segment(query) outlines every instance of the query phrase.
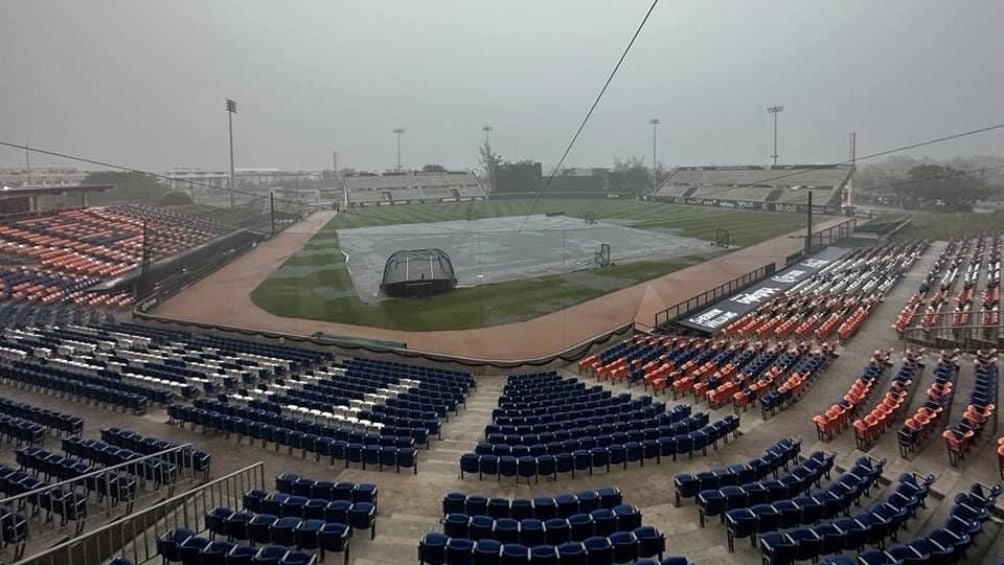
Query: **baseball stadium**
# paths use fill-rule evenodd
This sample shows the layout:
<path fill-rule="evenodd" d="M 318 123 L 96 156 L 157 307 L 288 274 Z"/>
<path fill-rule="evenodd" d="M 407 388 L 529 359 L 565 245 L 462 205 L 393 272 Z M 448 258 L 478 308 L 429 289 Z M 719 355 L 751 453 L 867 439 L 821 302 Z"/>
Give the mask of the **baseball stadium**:
<path fill-rule="evenodd" d="M 581 172 L 509 162 L 461 170 L 326 171 L 293 190 L 273 171 L 203 175 L 118 169 L 153 181 L 180 201 L 111 198 L 124 189 L 116 181 L 51 184 L 3 179 L 0 214 L 0 563 L 58 565 L 271 564 L 585 565 L 999 563 L 1004 559 L 1004 432 L 998 429 L 1001 259 L 1004 231 L 1000 213 L 924 211 L 854 204 L 863 176 L 859 159 L 779 165 L 775 129 L 773 164 L 689 165 L 643 169 L 643 189 L 624 191 L 612 170 Z M 61 155 L 25 145 L 24 154 Z M 237 103 L 227 99 L 228 119 L 235 119 Z"/>

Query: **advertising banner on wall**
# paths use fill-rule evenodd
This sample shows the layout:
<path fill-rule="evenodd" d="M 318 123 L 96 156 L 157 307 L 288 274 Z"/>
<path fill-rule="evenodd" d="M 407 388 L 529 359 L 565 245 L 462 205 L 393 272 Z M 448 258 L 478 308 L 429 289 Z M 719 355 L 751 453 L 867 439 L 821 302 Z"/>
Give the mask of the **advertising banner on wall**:
<path fill-rule="evenodd" d="M 813 275 L 848 253 L 849 249 L 837 247 L 828 247 L 820 252 L 793 265 L 746 289 L 719 301 L 707 309 L 681 320 L 676 323 L 707 333 L 712 334 L 725 327 L 732 321 L 740 317 Z"/>

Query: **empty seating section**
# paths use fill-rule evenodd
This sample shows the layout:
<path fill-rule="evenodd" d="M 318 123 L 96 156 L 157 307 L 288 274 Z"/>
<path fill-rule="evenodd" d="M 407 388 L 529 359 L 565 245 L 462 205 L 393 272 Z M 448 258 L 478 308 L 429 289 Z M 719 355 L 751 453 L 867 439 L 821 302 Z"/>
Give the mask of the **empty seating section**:
<path fill-rule="evenodd" d="M 406 173 L 402 174 L 368 175 L 353 175 L 344 177 L 345 189 L 350 206 L 356 206 L 419 203 L 428 202 L 452 202 L 470 200 L 482 200 L 488 197 L 472 173 Z"/>
<path fill-rule="evenodd" d="M 886 548 L 871 549 L 861 552 L 858 557 L 860 563 L 867 564 L 928 563 L 953 563 L 966 560 L 966 552 L 981 532 L 1000 493 L 1000 487 L 996 486 L 991 489 L 975 483 L 968 492 L 957 495 L 948 515 L 940 526 L 915 539 Z M 782 547 L 776 552 L 780 558 L 794 553 L 796 558 L 800 543 L 796 543 L 791 547 Z"/>
<path fill-rule="evenodd" d="M 815 338 L 821 342 L 835 336 L 842 342 L 849 340 L 880 301 L 926 249 L 927 242 L 889 244 L 867 249 L 857 249 L 824 267 L 806 279 L 745 315 L 728 324 L 724 330 L 725 336 L 763 339 L 767 338 L 782 339 L 789 337 L 800 339 Z"/>
<path fill-rule="evenodd" d="M 24 503 L 32 507 L 32 514 L 39 512 L 45 512 L 46 522 L 54 516 L 60 516 L 60 527 L 74 521 L 76 532 L 80 532 L 84 525 L 84 521 L 87 516 L 87 494 L 75 490 L 59 487 L 45 488 L 53 485 L 30 472 L 25 472 L 6 465 L 0 464 L 0 492 L 6 497 L 12 497 L 31 492 L 40 491 L 23 499 Z"/>
<path fill-rule="evenodd" d="M 371 539 L 375 536 L 378 489 L 373 483 L 333 482 L 313 479 L 292 473 L 284 473 L 275 478 L 275 492 L 254 489 L 242 494 L 240 508 L 236 509 L 221 506 L 205 508 L 202 525 L 188 524 L 166 533 L 157 539 L 157 552 L 165 562 L 190 564 L 211 563 L 246 563 L 305 564 L 324 560 L 326 553 L 342 553 L 344 564 L 350 561 L 350 544 L 354 530 L 369 530 Z"/>
<path fill-rule="evenodd" d="M 514 563 L 527 564 L 586 563 L 641 563 L 640 559 L 662 559 L 665 551 L 665 536 L 654 527 L 642 525 L 642 514 L 638 508 L 623 501 L 620 491 L 614 487 L 604 487 L 597 490 L 528 499 L 487 498 L 482 496 L 450 493 L 443 498 L 443 532 L 428 533 L 419 543 L 418 556 L 420 563 L 434 565 L 466 563 Z"/>
<path fill-rule="evenodd" d="M 801 440 L 787 438 L 777 442 L 766 449 L 763 455 L 744 464 L 738 464 L 695 473 L 679 473 L 674 478 L 675 496 L 676 506 L 680 505 L 682 499 L 696 498 L 701 491 L 727 486 L 743 485 L 765 479 L 769 474 L 778 479 L 778 469 L 783 467 L 787 472 L 790 462 L 797 459 L 801 449 Z"/>
<path fill-rule="evenodd" d="M 950 410 L 955 386 L 959 370 L 959 350 L 948 352 L 942 352 L 934 372 L 934 382 L 926 389 L 927 399 L 916 411 L 913 416 L 907 418 L 897 434 L 901 457 L 907 457 L 923 448 L 924 441 L 937 430 L 944 427 L 943 419 L 947 417 L 946 410 Z"/>
<path fill-rule="evenodd" d="M 90 288 L 107 279 L 122 275 L 138 267 L 144 256 L 144 230 L 155 235 L 147 240 L 148 258 L 155 261 L 183 252 L 226 233 L 231 229 L 211 222 L 139 205 L 112 206 L 58 211 L 50 214 L 0 223 L 0 254 L 17 259 L 20 265 L 0 267 L 0 298 L 44 304 L 62 302 L 94 306 L 123 307 L 131 303 L 129 293 L 108 294 L 87 292 Z"/>
<path fill-rule="evenodd" d="M 382 470 L 386 465 L 400 471 L 401 467 L 410 468 L 417 473 L 417 455 L 414 438 L 410 436 L 396 436 L 335 426 L 309 419 L 283 415 L 270 409 L 241 406 L 233 403 L 199 399 L 193 405 L 175 404 L 168 406 L 168 415 L 172 422 L 191 423 L 193 429 L 200 425 L 204 431 L 213 430 L 225 432 L 228 438 L 233 433 L 240 437 L 247 436 L 251 444 L 260 439 L 264 448 L 270 441 L 276 450 L 285 445 L 289 453 L 298 448 L 303 458 L 309 452 L 314 454 L 317 461 L 326 456 L 332 465 L 336 459 L 345 462 L 345 468 L 351 463 L 358 463 L 365 469 L 367 465 Z"/>
<path fill-rule="evenodd" d="M 877 382 L 891 365 L 890 361 L 891 351 L 876 350 L 872 357 L 861 373 L 852 383 L 842 400 L 830 406 L 823 414 L 814 416 L 813 420 L 820 440 L 829 440 L 844 429 L 850 426 L 850 422 L 858 416 L 861 409 L 871 396 Z"/>
<path fill-rule="evenodd" d="M 230 398 L 240 401 L 273 408 L 278 411 L 325 421 L 331 425 L 356 426 L 390 435 L 412 436 L 419 443 L 428 445 L 431 435 L 440 435 L 440 418 L 448 418 L 449 412 L 456 412 L 463 403 L 468 390 L 474 383 L 471 374 L 432 369 L 410 372 L 407 366 L 388 365 L 363 359 L 350 359 L 345 361 L 308 370 L 273 383 L 263 383 Z"/>
<path fill-rule="evenodd" d="M 936 261 L 917 290 L 910 298 L 891 326 L 900 336 L 910 328 L 918 328 L 923 335 L 930 335 L 935 329 L 970 328 L 978 337 L 992 341 L 1000 337 L 1000 301 L 1001 251 L 1004 244 L 1004 234 L 998 233 L 951 241 Z"/>
<path fill-rule="evenodd" d="M 661 457 L 706 453 L 709 446 L 715 447 L 730 434 L 738 436 L 739 417 L 731 415 L 712 423 L 707 413 L 692 413 L 689 405 L 681 404 L 671 409 L 647 396 L 632 398 L 629 393 L 615 395 L 598 385 L 588 387 L 578 379 L 561 377 L 555 372 L 509 377 L 493 415 L 493 424 L 486 426 L 485 441 L 477 446 L 475 452 L 462 455 L 460 463 L 461 477 L 466 473 L 527 480 L 552 477 L 565 473 L 587 472 L 619 466 L 626 468 L 630 462 L 661 461 Z"/>
<path fill-rule="evenodd" d="M 807 492 L 812 485 L 820 483 L 824 474 L 828 477 L 832 459 L 813 455 L 784 480 L 767 481 L 767 489 L 748 493 L 737 487 L 728 488 L 723 495 L 717 491 L 705 491 L 700 494 L 706 497 L 700 508 L 702 515 L 707 517 L 718 516 L 725 525 L 729 550 L 734 549 L 734 539 L 750 537 L 753 543 L 758 535 L 762 543 L 776 535 L 775 530 L 811 524 L 834 518 L 846 513 L 875 483 L 881 474 L 884 462 L 862 457 L 849 470 L 838 477 L 827 487 Z"/>
<path fill-rule="evenodd" d="M 331 354 L 280 345 L 179 332 L 121 322 L 111 322 L 94 319 L 87 321 L 81 316 L 57 316 L 55 322 L 66 321 L 65 325 L 9 327 L 0 331 L 0 365 L 9 368 L 0 374 L 0 379 L 19 383 L 30 388 L 48 389 L 57 393 L 142 412 L 151 404 L 166 404 L 178 398 L 192 398 L 202 394 L 218 393 L 272 380 L 331 360 Z"/>
<path fill-rule="evenodd" d="M 79 417 L 60 413 L 55 411 L 25 403 L 14 401 L 0 396 L 0 418 L 11 418 L 40 425 L 46 429 L 60 434 L 77 435 L 83 431 L 84 419 Z"/>
<path fill-rule="evenodd" d="M 149 436 L 144 436 L 136 432 L 115 428 L 105 428 L 100 431 L 102 441 L 110 445 L 135 451 L 144 455 L 150 455 L 177 448 L 180 444 Z M 175 461 L 183 467 L 202 474 L 204 478 L 208 477 L 211 465 L 211 455 L 201 450 L 186 448 Z M 87 442 L 84 439 L 81 443 Z"/>
<path fill-rule="evenodd" d="M 969 397 L 969 401 L 964 413 L 958 421 L 944 430 L 943 434 L 951 465 L 958 465 L 980 436 L 988 423 L 995 429 L 996 409 L 999 373 L 997 362 L 998 353 L 996 349 L 989 351 L 978 351 L 973 362 L 973 372 L 972 387 Z"/>
<path fill-rule="evenodd" d="M 835 457 L 822 451 L 816 451 L 800 462 L 789 472 L 774 479 L 752 481 L 742 484 L 723 485 L 717 488 L 701 490 L 697 496 L 700 526 L 704 527 L 706 518 L 718 515 L 723 523 L 726 512 L 739 508 L 744 508 L 758 504 L 769 504 L 802 495 L 814 485 L 819 486 L 823 477 L 829 478 Z M 715 484 L 711 479 L 710 484 Z"/>
<path fill-rule="evenodd" d="M 812 191 L 817 205 L 835 204 L 852 173 L 852 167 L 841 165 L 795 165 L 774 168 L 753 166 L 715 167 L 680 167 L 673 169 L 658 191 L 655 197 L 677 197 L 684 196 L 703 199 L 794 203 L 805 204 L 808 200 L 808 191 Z"/>
<path fill-rule="evenodd" d="M 807 519 L 796 512 L 783 508 L 777 513 L 766 511 L 752 516 L 737 514 L 735 520 L 730 522 L 730 542 L 738 537 L 750 537 L 755 546 L 758 535 L 764 564 L 790 563 L 797 560 L 816 560 L 821 556 L 851 551 L 860 551 L 867 545 L 878 545 L 882 547 L 888 538 L 897 539 L 897 534 L 916 513 L 917 508 L 924 506 L 933 478 L 904 473 L 884 498 L 872 503 L 864 510 L 851 514 L 831 511 L 837 507 L 823 508 L 822 512 L 813 512 L 813 518 Z"/>
<path fill-rule="evenodd" d="M 923 351 L 908 350 L 904 354 L 900 368 L 890 379 L 887 391 L 880 401 L 862 418 L 854 420 L 853 425 L 857 448 L 863 450 L 868 450 L 883 433 L 897 421 L 904 407 L 909 405 L 909 401 L 924 368 L 923 361 Z"/>

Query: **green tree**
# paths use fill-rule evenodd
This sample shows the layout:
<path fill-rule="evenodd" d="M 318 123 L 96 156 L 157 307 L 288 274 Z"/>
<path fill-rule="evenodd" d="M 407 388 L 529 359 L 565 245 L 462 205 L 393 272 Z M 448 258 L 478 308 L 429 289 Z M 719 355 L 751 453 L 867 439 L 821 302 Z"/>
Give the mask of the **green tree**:
<path fill-rule="evenodd" d="M 88 174 L 83 181 L 83 185 L 111 185 L 115 188 L 103 193 L 96 193 L 89 197 L 92 204 L 105 204 L 121 202 L 133 202 L 137 201 L 154 204 L 160 201 L 169 191 L 168 187 L 151 176 L 139 173 L 114 171 L 96 171 Z"/>
<path fill-rule="evenodd" d="M 611 192 L 640 196 L 652 192 L 653 183 L 649 168 L 645 166 L 644 158 L 633 157 L 623 160 L 615 157 L 613 167 L 609 174 L 609 185 Z"/>
<path fill-rule="evenodd" d="M 896 194 L 902 204 L 907 208 L 940 207 L 958 211 L 971 211 L 975 201 L 986 196 L 991 192 L 983 178 L 974 174 L 968 174 L 948 166 L 932 164 L 924 164 L 911 168 L 907 174 L 907 181 L 899 184 L 895 187 Z"/>
<path fill-rule="evenodd" d="M 422 167 L 422 173 L 446 173 L 447 169 L 441 165 L 437 164 L 427 164 Z"/>
<path fill-rule="evenodd" d="M 499 169 L 503 163 L 503 159 L 501 154 L 494 152 L 489 144 L 486 141 L 479 149 L 479 159 L 483 172 L 483 177 L 485 180 L 486 189 L 490 192 L 495 190 L 497 186 Z"/>
<path fill-rule="evenodd" d="M 168 193 L 159 200 L 159 204 L 163 206 L 174 206 L 189 205 L 193 204 L 192 198 L 186 193 L 177 191 Z"/>

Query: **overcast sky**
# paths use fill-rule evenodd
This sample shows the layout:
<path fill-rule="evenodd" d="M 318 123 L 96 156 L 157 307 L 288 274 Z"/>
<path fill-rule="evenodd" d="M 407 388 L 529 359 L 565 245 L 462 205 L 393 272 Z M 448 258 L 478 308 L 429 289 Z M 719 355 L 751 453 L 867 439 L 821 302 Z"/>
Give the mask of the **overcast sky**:
<path fill-rule="evenodd" d="M 493 144 L 506 158 L 533 158 L 554 164 L 649 5 L 649 0 L 253 1 L 1 0 L 0 11 L 0 138 L 157 171 L 180 167 L 227 168 L 227 122 L 223 99 L 236 98 L 235 137 L 237 167 L 329 168 L 333 148 L 342 167 L 381 169 L 395 165 L 394 127 L 403 127 L 404 166 L 438 163 L 457 168 L 474 166 L 484 123 L 494 125 Z M 924 0 L 759 1 L 662 0 L 568 160 L 569 166 L 609 165 L 615 157 L 644 156 L 651 161 L 650 117 L 660 117 L 659 160 L 671 165 L 768 164 L 772 130 L 764 107 L 780 103 L 781 162 L 833 162 L 847 157 L 847 131 L 859 131 L 859 155 L 1004 121 L 1004 2 Z M 936 157 L 975 154 L 1004 154 L 1004 129 L 914 153 Z M 0 148 L 0 165 L 21 164 L 23 153 Z"/>

